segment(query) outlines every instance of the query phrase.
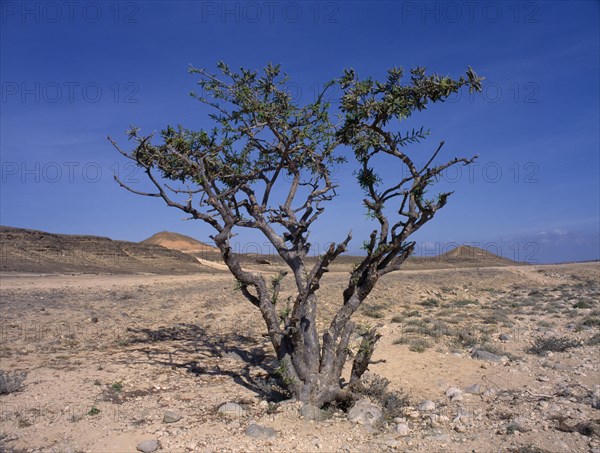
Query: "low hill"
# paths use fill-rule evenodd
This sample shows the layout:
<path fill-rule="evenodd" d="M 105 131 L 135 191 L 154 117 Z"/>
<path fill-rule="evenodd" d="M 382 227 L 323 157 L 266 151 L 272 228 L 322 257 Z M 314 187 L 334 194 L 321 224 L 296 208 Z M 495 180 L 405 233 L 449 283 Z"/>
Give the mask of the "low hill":
<path fill-rule="evenodd" d="M 519 263 L 495 254 L 477 247 L 462 245 L 435 258 L 437 259 L 451 263 L 458 262 L 470 262 L 474 264 L 485 266 L 506 265 L 515 265 Z"/>
<path fill-rule="evenodd" d="M 57 234 L 33 230 L 0 226 L 0 271 L 44 273 L 116 273 L 123 274 L 146 273 L 169 274 L 186 274 L 207 271 L 206 267 L 201 265 L 196 258 L 176 250 L 172 250 L 150 243 L 138 243 L 115 240 L 105 237 Z"/>
<path fill-rule="evenodd" d="M 159 245 L 168 249 L 181 251 L 187 253 L 220 252 L 216 247 L 207 244 L 185 235 L 172 232 L 164 231 L 153 235 L 153 236 L 140 242 L 140 244 L 150 244 Z"/>
<path fill-rule="evenodd" d="M 403 269 L 419 269 L 452 268 L 475 267 L 489 267 L 502 266 L 521 265 L 525 263 L 516 262 L 477 247 L 462 245 L 438 256 L 426 257 L 412 256 L 405 263 Z"/>

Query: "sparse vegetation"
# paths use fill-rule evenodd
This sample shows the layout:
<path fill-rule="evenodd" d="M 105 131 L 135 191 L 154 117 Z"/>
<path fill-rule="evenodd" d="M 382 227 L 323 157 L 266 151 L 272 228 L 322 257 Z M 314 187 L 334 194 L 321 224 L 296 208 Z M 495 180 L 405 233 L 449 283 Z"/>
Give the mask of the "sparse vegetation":
<path fill-rule="evenodd" d="M 421 315 L 421 313 L 417 310 L 413 310 L 405 313 L 404 316 L 409 317 L 407 318 L 414 317 L 420 317 Z"/>
<path fill-rule="evenodd" d="M 368 317 L 376 319 L 380 319 L 385 317 L 384 313 L 382 313 L 383 307 L 379 305 L 365 305 L 363 310 L 363 314 Z"/>
<path fill-rule="evenodd" d="M 8 394 L 19 391 L 22 387 L 23 382 L 26 378 L 27 374 L 26 372 L 11 372 L 0 370 L 0 394 Z"/>
<path fill-rule="evenodd" d="M 416 352 L 421 353 L 431 347 L 431 344 L 427 341 L 423 339 L 414 339 L 409 342 L 409 350 L 413 352 Z"/>
<path fill-rule="evenodd" d="M 574 304 L 573 303 L 573 308 L 582 309 L 586 309 L 595 307 L 593 303 L 589 301 L 584 299 L 580 299 L 579 301 Z"/>
<path fill-rule="evenodd" d="M 462 307 L 472 305 L 480 305 L 480 302 L 476 300 L 468 299 L 461 299 L 454 301 L 454 305 L 458 307 Z"/>
<path fill-rule="evenodd" d="M 407 344 L 410 340 L 408 336 L 404 335 L 403 335 L 393 340 L 393 344 Z"/>
<path fill-rule="evenodd" d="M 541 337 L 535 338 L 534 344 L 526 351 L 531 354 L 541 355 L 548 351 L 553 352 L 563 352 L 572 348 L 580 346 L 580 342 L 563 337 L 551 337 L 547 338 Z"/>
<path fill-rule="evenodd" d="M 580 322 L 581 326 L 590 327 L 600 327 L 600 317 L 590 316 L 587 317 Z"/>
<path fill-rule="evenodd" d="M 364 375 L 359 381 L 351 385 L 350 396 L 351 394 L 350 402 L 356 401 L 364 397 L 366 397 L 381 406 L 385 421 L 391 422 L 397 417 L 402 417 L 404 408 L 408 405 L 408 400 L 407 396 L 400 392 L 389 389 L 390 380 L 375 374 Z"/>
<path fill-rule="evenodd" d="M 588 338 L 587 344 L 591 346 L 595 346 L 600 345 L 600 333 L 596 333 L 594 336 L 589 339 Z"/>
<path fill-rule="evenodd" d="M 424 301 L 421 302 L 420 305 L 429 308 L 439 307 L 440 303 L 437 299 L 431 298 L 429 298 Z"/>

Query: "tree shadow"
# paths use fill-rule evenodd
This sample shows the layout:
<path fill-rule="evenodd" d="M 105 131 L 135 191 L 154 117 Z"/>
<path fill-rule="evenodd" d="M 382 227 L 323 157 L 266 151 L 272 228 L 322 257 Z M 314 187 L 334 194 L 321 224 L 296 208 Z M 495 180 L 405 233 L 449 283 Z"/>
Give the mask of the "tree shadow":
<path fill-rule="evenodd" d="M 276 374 L 277 363 L 273 354 L 266 354 L 261 347 L 244 348 L 239 345 L 249 345 L 256 342 L 256 338 L 239 333 L 227 333 L 211 334 L 204 327 L 194 324 L 184 324 L 180 323 L 173 326 L 156 328 L 127 328 L 127 338 L 124 343 L 125 351 L 146 355 L 150 363 L 175 369 L 183 369 L 197 376 L 227 376 L 232 378 L 234 382 L 254 392 L 262 398 L 272 401 L 280 401 L 288 397 Z M 230 370 L 215 363 L 215 359 L 232 359 L 241 366 Z M 255 367 L 263 368 L 264 376 L 250 373 Z"/>

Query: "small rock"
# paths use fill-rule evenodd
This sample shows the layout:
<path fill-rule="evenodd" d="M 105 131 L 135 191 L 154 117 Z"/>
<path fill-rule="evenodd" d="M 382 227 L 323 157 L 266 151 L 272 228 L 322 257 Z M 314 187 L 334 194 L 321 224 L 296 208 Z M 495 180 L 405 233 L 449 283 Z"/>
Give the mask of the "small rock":
<path fill-rule="evenodd" d="M 543 382 L 548 382 L 549 380 L 549 378 L 545 376 L 538 376 L 537 379 L 538 381 Z"/>
<path fill-rule="evenodd" d="M 450 436 L 447 434 L 439 434 L 431 436 L 430 435 L 429 439 L 440 442 L 446 443 L 450 441 Z"/>
<path fill-rule="evenodd" d="M 323 421 L 326 417 L 325 411 L 323 411 L 317 407 L 313 405 L 307 403 L 302 405 L 299 411 L 300 415 L 306 420 Z"/>
<path fill-rule="evenodd" d="M 492 388 L 488 388 L 483 392 L 483 396 L 486 397 L 491 397 L 496 394 L 496 390 Z"/>
<path fill-rule="evenodd" d="M 381 409 L 372 403 L 367 399 L 361 399 L 355 403 L 348 413 L 348 420 L 362 425 L 371 426 L 381 419 L 383 415 Z"/>
<path fill-rule="evenodd" d="M 246 411 L 242 407 L 236 403 L 226 403 L 219 407 L 218 412 L 219 413 L 231 418 L 238 418 L 244 416 Z"/>
<path fill-rule="evenodd" d="M 386 438 L 382 443 L 382 444 L 390 449 L 394 450 L 399 448 L 400 447 L 402 443 L 399 441 L 395 439 L 391 438 Z"/>
<path fill-rule="evenodd" d="M 249 437 L 265 439 L 272 439 L 276 438 L 278 433 L 272 428 L 259 425 L 255 424 L 251 424 L 246 428 L 245 433 Z"/>
<path fill-rule="evenodd" d="M 139 443 L 136 447 L 137 450 L 142 452 L 145 453 L 151 453 L 159 449 L 160 443 L 156 440 L 147 440 Z"/>
<path fill-rule="evenodd" d="M 458 400 L 462 399 L 462 391 L 459 389 L 455 387 L 451 387 L 446 390 L 445 395 L 452 400 Z"/>
<path fill-rule="evenodd" d="M 171 410 L 166 410 L 163 417 L 163 422 L 168 423 L 174 423 L 178 421 L 182 418 L 181 415 L 176 412 Z"/>
<path fill-rule="evenodd" d="M 98 323 L 98 317 L 94 316 L 89 318 L 89 322 L 94 323 Z"/>
<path fill-rule="evenodd" d="M 431 427 L 435 429 L 437 428 L 441 428 L 442 426 L 442 424 L 440 418 L 437 414 L 433 414 L 429 416 L 430 424 Z"/>
<path fill-rule="evenodd" d="M 503 333 L 504 334 L 500 334 L 499 339 L 503 342 L 507 342 L 511 340 L 512 339 L 511 335 Z"/>
<path fill-rule="evenodd" d="M 454 430 L 460 433 L 462 433 L 466 432 L 466 427 L 462 424 L 457 424 L 454 428 Z"/>
<path fill-rule="evenodd" d="M 506 428 L 507 432 L 526 432 L 531 431 L 528 420 L 523 417 L 516 417 L 507 424 Z"/>
<path fill-rule="evenodd" d="M 482 390 L 481 385 L 476 383 L 477 384 L 473 384 L 465 388 L 465 392 L 471 394 L 481 394 L 482 392 Z"/>
<path fill-rule="evenodd" d="M 431 411 L 435 410 L 436 406 L 436 405 L 433 401 L 429 400 L 426 400 L 419 404 L 418 409 L 420 411 Z"/>
<path fill-rule="evenodd" d="M 402 437 L 408 436 L 410 433 L 410 428 L 407 422 L 402 422 L 397 424 L 395 429 L 396 433 L 397 434 Z"/>
<path fill-rule="evenodd" d="M 470 418 L 472 414 L 471 413 L 468 409 L 463 407 L 459 407 L 457 411 L 457 416 L 453 419 L 453 423 L 459 424 L 464 423 L 468 423 Z"/>
<path fill-rule="evenodd" d="M 420 417 L 420 413 L 419 412 L 415 410 L 411 410 L 411 411 L 406 412 L 406 416 L 413 419 L 416 419 Z"/>
<path fill-rule="evenodd" d="M 222 354 L 222 358 L 226 358 L 238 361 L 244 361 L 244 360 L 237 352 L 233 351 L 229 351 Z"/>
<path fill-rule="evenodd" d="M 484 350 L 480 350 L 478 349 L 473 351 L 471 355 L 472 358 L 480 360 L 484 360 L 492 362 L 500 363 L 502 361 L 501 356 L 489 352 Z"/>

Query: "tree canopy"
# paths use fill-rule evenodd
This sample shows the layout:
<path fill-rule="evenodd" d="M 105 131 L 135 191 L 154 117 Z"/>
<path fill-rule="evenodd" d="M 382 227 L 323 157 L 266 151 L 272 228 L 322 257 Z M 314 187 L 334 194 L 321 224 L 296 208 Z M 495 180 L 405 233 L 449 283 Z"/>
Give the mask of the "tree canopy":
<path fill-rule="evenodd" d="M 398 129 L 400 122 L 427 108 L 429 103 L 442 102 L 462 88 L 480 92 L 482 79 L 470 68 L 458 79 L 427 73 L 425 68 L 412 69 L 407 82 L 402 68 L 389 69 L 386 80 L 360 79 L 354 70 L 345 70 L 341 78 L 327 82 L 312 102 L 301 104 L 287 90 L 288 78 L 278 65 L 269 64 L 261 72 L 244 69 L 233 71 L 224 63 L 218 63 L 219 75 L 193 68 L 189 72 L 199 77 L 200 92 L 191 95 L 209 108 L 213 128 L 196 130 L 168 125 L 158 136 L 142 134 L 136 126 L 126 131 L 134 149 L 125 152 L 113 139 L 108 138 L 121 154 L 133 160 L 145 173 L 156 191 L 142 192 L 117 179 L 121 186 L 136 194 L 164 199 L 167 204 L 211 225 L 217 231 L 213 238 L 244 296 L 260 310 L 279 361 L 282 377 L 295 397 L 318 406 L 343 396 L 340 377 L 348 356 L 349 338 L 355 327 L 350 318 L 367 297 L 380 277 L 399 268 L 412 253 L 416 244 L 408 239 L 446 205 L 450 191 L 428 198 L 428 189 L 443 170 L 454 165 L 469 165 L 474 158 L 454 158 L 440 165 L 433 164 L 445 144 L 440 142 L 424 166 L 418 166 L 408 152 L 409 146 L 426 138 L 429 132 L 422 128 L 406 132 Z M 309 236 L 312 227 L 337 193 L 338 182 L 332 178 L 333 167 L 348 162 L 351 154 L 358 165 L 357 181 L 364 193 L 363 203 L 377 226 L 364 243 L 365 255 L 352 271 L 336 314 L 322 334 L 317 330 L 316 313 L 318 284 L 331 263 L 346 250 L 352 236 L 350 232 L 330 247 L 311 266 L 306 259 L 311 246 Z M 283 272 L 269 281 L 264 274 L 243 268 L 230 243 L 236 228 L 254 228 L 265 236 L 292 272 L 297 296 L 282 320 L 276 309 Z M 355 355 L 351 375 L 351 383 L 359 379 L 368 366 L 378 334 L 372 329 L 364 333 L 360 353 Z M 396 159 L 407 169 L 406 176 L 394 181 L 384 181 L 375 159 L 381 155 Z M 342 93 L 335 123 L 327 93 L 335 87 Z"/>

